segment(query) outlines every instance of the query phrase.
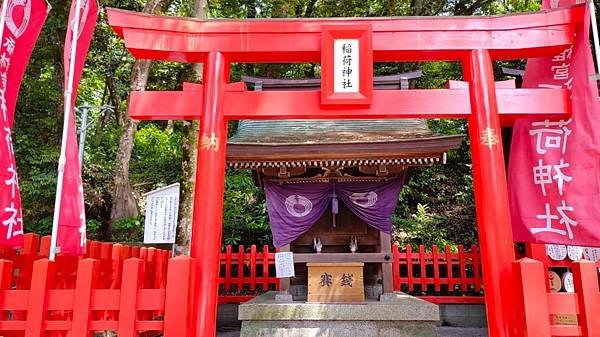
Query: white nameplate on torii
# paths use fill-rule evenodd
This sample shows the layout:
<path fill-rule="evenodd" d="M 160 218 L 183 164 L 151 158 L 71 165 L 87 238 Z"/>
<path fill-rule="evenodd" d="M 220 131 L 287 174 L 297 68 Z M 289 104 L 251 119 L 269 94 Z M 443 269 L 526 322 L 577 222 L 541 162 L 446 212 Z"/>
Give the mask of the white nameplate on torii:
<path fill-rule="evenodd" d="M 360 74 L 359 59 L 359 39 L 334 39 L 334 93 L 358 93 L 359 91 Z"/>

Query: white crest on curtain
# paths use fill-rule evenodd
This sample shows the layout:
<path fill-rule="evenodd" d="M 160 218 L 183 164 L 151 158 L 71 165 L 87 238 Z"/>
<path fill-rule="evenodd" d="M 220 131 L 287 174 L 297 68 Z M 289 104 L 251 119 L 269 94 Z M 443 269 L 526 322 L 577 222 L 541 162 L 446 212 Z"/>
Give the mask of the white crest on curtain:
<path fill-rule="evenodd" d="M 352 193 L 349 197 L 350 200 L 355 204 L 363 208 L 367 208 L 371 207 L 377 203 L 378 197 L 377 193 L 376 193 L 372 191 L 371 192 L 357 193 Z"/>
<path fill-rule="evenodd" d="M 299 195 L 292 195 L 287 197 L 285 201 L 285 205 L 287 210 L 289 214 L 295 217 L 303 217 L 309 214 L 312 210 L 313 206 L 311 201 L 307 198 L 303 196 Z M 296 209 L 297 205 L 301 206 L 303 210 L 300 212 Z"/>

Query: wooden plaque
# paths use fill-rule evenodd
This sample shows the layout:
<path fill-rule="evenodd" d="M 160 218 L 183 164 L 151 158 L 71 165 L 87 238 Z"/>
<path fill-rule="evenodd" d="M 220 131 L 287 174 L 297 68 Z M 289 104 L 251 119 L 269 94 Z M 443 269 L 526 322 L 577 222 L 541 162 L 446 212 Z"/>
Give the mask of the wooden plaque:
<path fill-rule="evenodd" d="M 363 271 L 364 263 L 307 263 L 308 271 L 308 302 L 324 303 L 345 302 L 363 302 L 365 299 L 364 290 Z"/>
<path fill-rule="evenodd" d="M 578 325 L 578 322 L 577 315 L 571 314 L 553 314 L 555 315 L 551 315 L 551 324 L 554 325 Z"/>
<path fill-rule="evenodd" d="M 560 277 L 557 273 L 553 271 L 549 271 L 548 274 L 548 278 L 550 286 L 550 291 L 553 292 L 559 292 L 562 288 L 562 282 Z"/>

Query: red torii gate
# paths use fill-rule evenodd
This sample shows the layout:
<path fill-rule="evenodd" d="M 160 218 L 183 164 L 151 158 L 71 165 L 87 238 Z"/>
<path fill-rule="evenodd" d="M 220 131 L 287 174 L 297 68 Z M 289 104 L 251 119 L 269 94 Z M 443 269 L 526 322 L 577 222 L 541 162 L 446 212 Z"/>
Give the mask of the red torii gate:
<path fill-rule="evenodd" d="M 578 6 L 567 9 L 499 17 L 437 17 L 425 18 L 262 20 L 201 20 L 152 16 L 114 9 L 108 9 L 109 23 L 124 40 L 127 47 L 136 58 L 196 63 L 204 63 L 203 85 L 186 85 L 182 92 L 132 92 L 130 103 L 131 118 L 157 120 L 200 119 L 200 128 L 191 254 L 196 260 L 196 276 L 194 293 L 195 309 L 192 318 L 193 336 L 213 337 L 215 333 L 219 262 L 221 237 L 227 121 L 235 119 L 402 118 L 465 118 L 469 121 L 477 218 L 481 249 L 489 335 L 493 337 L 516 335 L 511 291 L 514 254 L 509 212 L 505 171 L 500 132 L 501 123 L 509 124 L 518 115 L 561 116 L 570 115 L 571 105 L 569 91 L 562 89 L 495 89 L 492 61 L 555 55 L 573 43 L 575 27 L 583 22 L 584 6 Z M 369 27 L 372 31 L 372 56 L 374 62 L 443 60 L 462 62 L 464 79 L 470 83 L 469 89 L 399 90 L 373 91 L 371 105 L 323 105 L 319 91 L 246 91 L 244 84 L 228 84 L 231 62 L 273 63 L 278 62 L 321 62 L 322 31 L 333 26 L 347 29 L 352 26 Z"/>

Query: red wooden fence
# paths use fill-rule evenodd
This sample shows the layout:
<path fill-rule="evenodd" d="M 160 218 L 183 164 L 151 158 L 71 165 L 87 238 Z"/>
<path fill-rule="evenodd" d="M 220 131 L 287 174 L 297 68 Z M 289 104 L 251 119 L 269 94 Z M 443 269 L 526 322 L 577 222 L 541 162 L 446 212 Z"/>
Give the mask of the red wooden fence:
<path fill-rule="evenodd" d="M 65 336 L 66 332 L 70 332 L 70 337 L 90 337 L 94 332 L 107 331 L 116 331 L 120 337 L 132 337 L 142 333 L 153 332 L 175 337 L 186 337 L 190 322 L 188 318 L 193 262 L 189 257 L 177 257 L 168 262 L 168 273 L 163 284 L 156 283 L 154 275 L 144 267 L 149 265 L 139 258 L 133 257 L 124 260 L 118 273 L 113 273 L 109 280 L 105 279 L 100 261 L 93 259 L 83 259 L 78 261 L 73 286 L 63 290 L 55 280 L 66 277 L 59 270 L 60 263 L 42 259 L 34 261 L 31 271 L 31 286 L 27 289 L 16 289 L 17 282 L 14 276 L 15 269 L 12 261 L 0 260 L 0 330 L 4 336 L 38 337 L 43 336 Z"/>
<path fill-rule="evenodd" d="M 548 293 L 545 286 L 539 286 L 546 283 L 546 269 L 543 263 L 529 258 L 525 258 L 514 263 L 515 290 L 515 308 L 522 308 L 522 310 L 516 310 L 517 318 L 515 323 L 522 336 L 533 337 L 566 336 L 600 337 L 600 320 L 597 316 L 600 312 L 600 304 L 599 277 L 596 263 L 587 261 L 573 262 L 573 273 L 575 289 L 575 293 Z M 571 325 L 565 324 L 565 320 L 570 321 Z"/>
<path fill-rule="evenodd" d="M 393 254 L 394 291 L 403 291 L 415 295 L 422 296 L 434 302 L 483 302 L 482 293 L 482 279 L 479 250 L 474 244 L 469 251 L 465 250 L 460 244 L 456 253 L 448 246 L 441 250 L 434 244 L 428 252 L 423 245 L 419 246 L 417 251 L 413 251 L 409 244 L 401 251 L 399 245 L 394 245 L 392 250 Z M 445 298 L 432 298 L 431 295 L 446 295 Z"/>
<path fill-rule="evenodd" d="M 258 252 L 256 246 L 252 245 L 248 253 L 242 244 L 235 252 L 232 247 L 229 244 L 221 255 L 221 262 L 219 282 L 221 286 L 219 290 L 219 303 L 239 303 L 247 301 L 255 297 L 256 295 L 269 290 L 279 290 L 279 280 L 275 277 L 274 252 L 270 252 L 268 244 L 263 246 L 262 252 Z"/>
<path fill-rule="evenodd" d="M 417 251 L 412 251 L 408 244 L 402 251 L 396 244 L 392 250 L 392 262 L 394 274 L 394 290 L 406 292 L 436 303 L 483 303 L 482 290 L 482 281 L 479 252 L 476 246 L 472 246 L 470 250 L 465 250 L 463 246 L 459 246 L 456 253 L 448 247 L 441 251 L 435 244 L 429 251 L 422 244 Z M 277 289 L 279 284 L 275 276 L 274 261 L 274 253 L 269 251 L 269 247 L 265 245 L 262 252 L 258 252 L 256 246 L 252 245 L 248 253 L 243 245 L 234 250 L 232 246 L 227 246 L 225 252 L 221 254 L 220 290 L 219 303 L 234 302 L 238 303 L 246 301 L 265 291 Z"/>
<path fill-rule="evenodd" d="M 63 337 L 70 331 L 69 337 L 90 337 L 94 332 L 115 331 L 120 336 L 168 336 L 186 337 L 190 326 L 189 310 L 191 303 L 193 260 L 187 257 L 169 258 L 170 251 L 90 241 L 86 258 L 58 256 L 54 263 L 46 259 L 50 239 L 27 234 L 23 251 L 0 250 L 0 307 L 0 332 L 7 337 L 37 337 L 42 336 Z M 515 308 L 525 308 L 516 311 L 518 328 L 527 337 L 566 336 L 600 337 L 600 320 L 593 319 L 600 310 L 598 263 L 583 261 L 569 264 L 574 273 L 575 293 L 549 293 L 543 285 L 547 282 L 545 263 L 529 259 L 515 261 Z M 394 274 L 394 289 L 407 292 L 436 303 L 483 303 L 480 253 L 475 245 L 466 250 L 461 245 L 456 252 L 447 247 L 427 249 L 422 245 L 414 252 L 409 245 L 401 249 L 396 244 L 392 250 L 392 263 Z M 242 245 L 235 250 L 229 245 L 221 256 L 220 302 L 243 302 L 264 291 L 277 289 L 278 285 L 274 268 L 274 253 L 265 245 L 260 253 L 254 245 L 248 250 Z M 556 317 L 573 320 L 576 325 L 557 324 Z"/>
<path fill-rule="evenodd" d="M 171 255 L 170 251 L 152 248 L 140 247 L 109 243 L 103 243 L 95 241 L 88 241 L 86 255 L 79 257 L 57 255 L 55 263 L 56 273 L 55 279 L 56 287 L 64 289 L 74 288 L 77 275 L 78 261 L 84 258 L 92 258 L 99 261 L 100 271 L 99 285 L 103 288 L 115 288 L 120 284 L 122 276 L 123 261 L 131 257 L 139 258 L 143 261 L 146 272 L 146 284 L 158 287 L 166 282 L 167 263 Z M 0 259 L 8 260 L 13 263 L 14 273 L 14 286 L 18 289 L 29 289 L 32 279 L 32 270 L 34 262 L 49 257 L 50 236 L 41 237 L 31 233 L 25 235 L 24 246 L 19 252 L 9 248 L 0 248 Z"/>

